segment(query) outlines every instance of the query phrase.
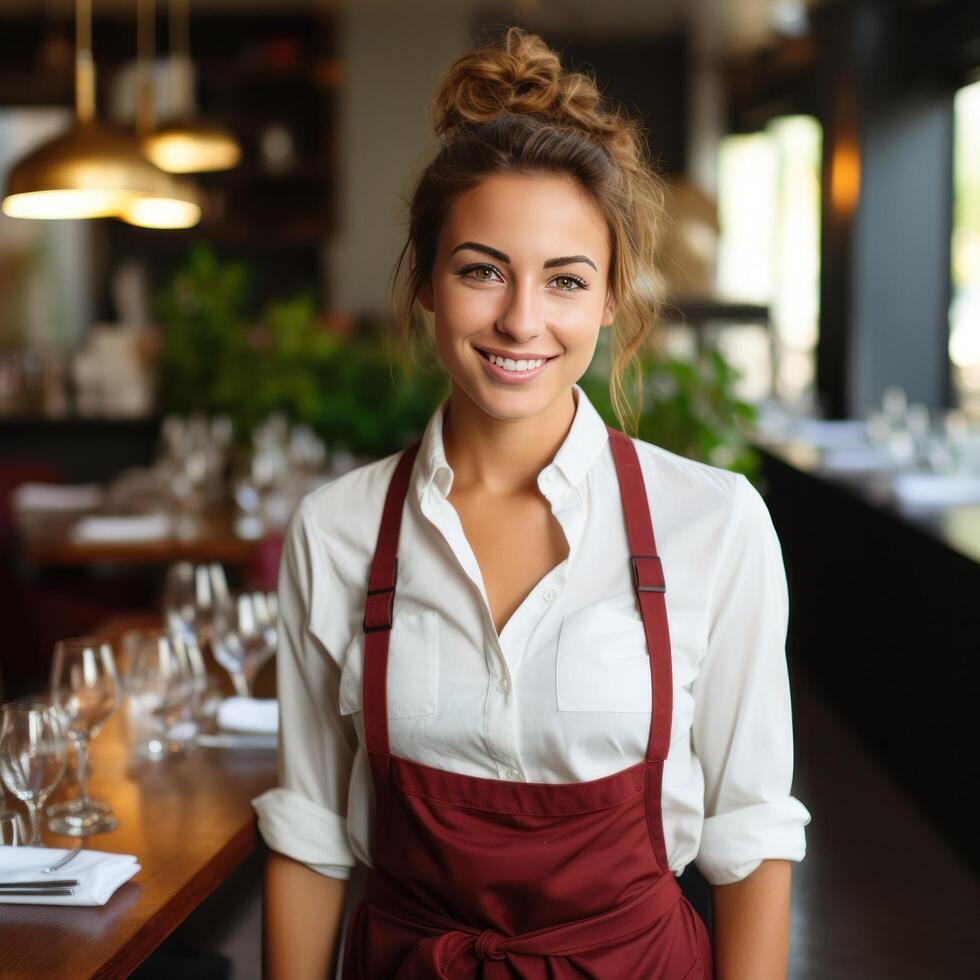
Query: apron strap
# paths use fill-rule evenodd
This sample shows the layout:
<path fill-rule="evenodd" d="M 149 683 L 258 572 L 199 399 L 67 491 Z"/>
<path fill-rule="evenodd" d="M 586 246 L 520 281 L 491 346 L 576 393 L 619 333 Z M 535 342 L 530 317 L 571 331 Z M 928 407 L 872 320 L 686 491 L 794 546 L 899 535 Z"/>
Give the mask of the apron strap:
<path fill-rule="evenodd" d="M 665 599 L 666 587 L 661 559 L 657 553 L 648 499 L 639 461 L 633 442 L 625 433 L 607 426 L 619 481 L 631 558 L 632 580 L 644 626 L 651 665 L 652 697 L 651 723 L 647 754 L 647 762 L 661 763 L 666 759 L 669 749 L 672 709 L 672 669 L 670 641 Z"/>
<path fill-rule="evenodd" d="M 419 440 L 404 450 L 399 459 L 389 485 L 383 509 L 376 547 L 370 570 L 363 622 L 365 640 L 362 691 L 366 748 L 369 753 L 385 756 L 390 754 L 387 711 L 387 670 L 390 635 L 393 619 L 395 587 L 397 575 L 397 553 L 403 510 L 414 461 L 420 446 Z"/>
<path fill-rule="evenodd" d="M 671 651 L 665 598 L 666 588 L 661 559 L 657 554 L 648 498 L 635 445 L 626 434 L 607 425 L 620 488 L 631 558 L 632 580 L 643 623 L 651 667 L 652 702 L 651 719 L 646 760 L 646 788 L 645 797 L 648 832 L 660 868 L 666 875 L 670 873 L 663 830 L 662 811 L 662 782 L 664 763 L 668 753 L 671 733 L 673 687 Z"/>

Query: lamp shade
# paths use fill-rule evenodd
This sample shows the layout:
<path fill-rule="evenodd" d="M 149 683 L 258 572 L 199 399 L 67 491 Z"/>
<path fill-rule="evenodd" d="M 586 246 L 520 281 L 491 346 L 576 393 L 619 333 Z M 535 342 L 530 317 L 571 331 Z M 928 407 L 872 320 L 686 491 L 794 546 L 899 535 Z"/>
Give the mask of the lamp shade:
<path fill-rule="evenodd" d="M 237 165 L 241 157 L 241 149 L 235 137 L 224 127 L 216 122 L 199 118 L 190 118 L 164 126 L 143 138 L 140 145 L 144 154 L 160 169 L 173 173 L 194 173 L 227 170 Z"/>
<path fill-rule="evenodd" d="M 79 119 L 68 131 L 34 150 L 18 162 L 8 176 L 2 204 L 2 211 L 10 217 L 42 219 L 94 218 L 120 215 L 123 219 L 138 200 L 157 199 L 173 201 L 176 210 L 183 210 L 185 223 L 175 227 L 188 227 L 200 220 L 200 209 L 193 189 L 182 185 L 142 156 L 133 136 L 96 121 Z"/>

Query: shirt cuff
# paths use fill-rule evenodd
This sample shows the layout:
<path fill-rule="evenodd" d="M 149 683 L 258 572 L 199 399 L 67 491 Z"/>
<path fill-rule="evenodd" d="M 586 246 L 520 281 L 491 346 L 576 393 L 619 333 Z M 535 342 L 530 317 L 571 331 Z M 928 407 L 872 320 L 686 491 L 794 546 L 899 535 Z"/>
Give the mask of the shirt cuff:
<path fill-rule="evenodd" d="M 252 805 L 258 817 L 259 832 L 270 849 L 302 863 L 321 874 L 337 878 L 348 879 L 356 860 L 348 842 L 346 819 L 319 806 L 300 794 L 284 787 L 277 787 L 269 790 L 252 800 Z"/>
<path fill-rule="evenodd" d="M 703 825 L 700 847 L 694 863 L 711 885 L 722 885 L 741 880 L 756 870 L 764 859 L 802 860 L 806 852 L 805 826 L 811 821 L 811 814 L 799 800 L 791 796 L 781 800 L 756 804 L 706 818 Z"/>

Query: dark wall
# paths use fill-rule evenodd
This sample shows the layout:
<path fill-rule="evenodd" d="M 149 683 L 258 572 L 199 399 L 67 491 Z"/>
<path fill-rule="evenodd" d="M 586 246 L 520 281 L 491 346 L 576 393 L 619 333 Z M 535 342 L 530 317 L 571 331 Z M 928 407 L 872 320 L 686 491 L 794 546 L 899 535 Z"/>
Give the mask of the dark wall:
<path fill-rule="evenodd" d="M 687 33 L 677 32 L 657 38 L 605 40 L 564 39 L 550 34 L 545 40 L 561 52 L 564 66 L 593 72 L 603 94 L 625 103 L 628 109 L 643 120 L 653 161 L 668 173 L 683 173 L 687 168 L 688 121 L 688 105 L 690 82 L 690 59 Z"/>

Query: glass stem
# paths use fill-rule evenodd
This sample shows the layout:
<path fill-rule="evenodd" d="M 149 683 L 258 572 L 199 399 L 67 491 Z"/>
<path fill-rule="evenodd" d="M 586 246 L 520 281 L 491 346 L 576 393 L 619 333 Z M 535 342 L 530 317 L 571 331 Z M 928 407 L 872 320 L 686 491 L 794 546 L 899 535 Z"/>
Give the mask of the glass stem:
<path fill-rule="evenodd" d="M 39 814 L 41 807 L 40 803 L 35 800 L 26 802 L 29 818 L 31 836 L 29 846 L 36 847 L 43 846 L 40 834 L 39 819 Z"/>
<path fill-rule="evenodd" d="M 77 780 L 79 785 L 79 804 L 81 809 L 86 811 L 91 808 L 88 792 L 88 749 L 87 738 L 80 737 L 75 739 Z"/>
<path fill-rule="evenodd" d="M 233 686 L 237 695 L 250 698 L 251 694 L 249 680 L 244 672 L 231 675 Z"/>

